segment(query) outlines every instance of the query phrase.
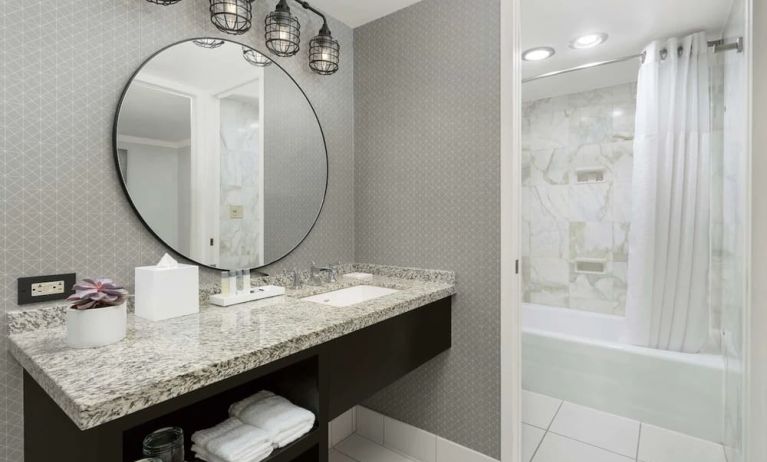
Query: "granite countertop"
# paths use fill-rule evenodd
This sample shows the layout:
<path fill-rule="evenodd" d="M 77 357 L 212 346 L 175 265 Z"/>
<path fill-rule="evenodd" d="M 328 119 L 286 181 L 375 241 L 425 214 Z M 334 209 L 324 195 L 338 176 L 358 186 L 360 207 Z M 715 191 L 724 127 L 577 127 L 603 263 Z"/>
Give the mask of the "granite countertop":
<path fill-rule="evenodd" d="M 119 343 L 99 348 L 78 350 L 65 346 L 64 308 L 60 306 L 28 311 L 9 312 L 9 350 L 25 369 L 65 412 L 81 430 L 88 429 L 266 364 L 435 301 L 455 294 L 454 274 L 449 272 L 366 265 L 348 265 L 347 270 L 372 272 L 374 279 L 356 280 L 340 277 L 338 283 L 287 291 L 285 296 L 228 307 L 202 306 L 200 313 L 159 322 L 151 322 L 129 314 L 127 338 Z M 395 293 L 347 307 L 333 307 L 299 300 L 304 297 L 345 287 L 362 284 L 399 289 Z"/>

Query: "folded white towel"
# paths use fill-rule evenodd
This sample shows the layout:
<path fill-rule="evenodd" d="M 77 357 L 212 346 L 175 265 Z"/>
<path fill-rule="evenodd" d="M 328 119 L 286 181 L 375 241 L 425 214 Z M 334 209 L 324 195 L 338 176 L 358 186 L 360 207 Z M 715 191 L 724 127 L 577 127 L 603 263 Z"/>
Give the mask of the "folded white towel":
<path fill-rule="evenodd" d="M 229 416 L 237 416 L 244 410 L 251 405 L 266 398 L 270 397 L 275 396 L 271 391 L 263 390 L 247 398 L 233 404 L 229 408 Z"/>
<path fill-rule="evenodd" d="M 297 406 L 281 396 L 274 395 L 265 398 L 253 400 L 246 406 L 233 405 L 230 409 L 241 411 L 231 414 L 247 424 L 258 427 L 266 431 L 277 447 L 282 447 L 293 441 L 307 432 L 314 426 L 315 418 L 313 413 Z"/>
<path fill-rule="evenodd" d="M 213 427 L 195 432 L 191 438 L 192 442 L 203 448 L 207 448 L 208 443 L 213 439 L 225 434 L 243 424 L 238 418 L 231 417 Z"/>
<path fill-rule="evenodd" d="M 313 423 L 309 422 L 304 424 L 294 428 L 294 429 L 283 432 L 277 435 L 273 438 L 273 442 L 276 447 L 280 448 L 284 447 L 293 442 L 297 440 L 304 435 L 310 431 L 313 427 Z"/>
<path fill-rule="evenodd" d="M 269 435 L 264 430 L 248 425 L 243 424 L 228 432 L 209 441 L 205 449 L 212 455 L 227 461 L 234 462 L 239 462 L 243 461 L 255 453 L 259 454 L 272 445 L 272 441 Z"/>
<path fill-rule="evenodd" d="M 195 454 L 195 457 L 206 462 L 259 462 L 270 456 L 274 447 L 270 445 L 260 451 L 256 450 L 251 453 L 246 454 L 235 460 L 231 460 L 223 459 L 212 454 L 203 448 L 193 444 L 192 450 Z"/>

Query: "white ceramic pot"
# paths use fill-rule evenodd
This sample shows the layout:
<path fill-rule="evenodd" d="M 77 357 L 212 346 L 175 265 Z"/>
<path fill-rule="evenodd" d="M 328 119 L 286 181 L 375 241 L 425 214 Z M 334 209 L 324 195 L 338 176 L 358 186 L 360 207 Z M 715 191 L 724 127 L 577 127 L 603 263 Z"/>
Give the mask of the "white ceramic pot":
<path fill-rule="evenodd" d="M 126 336 L 127 326 L 127 312 L 126 303 L 116 306 L 85 310 L 68 309 L 66 323 L 67 328 L 66 337 L 66 345 L 75 348 L 90 348 L 103 346 L 118 342 Z"/>

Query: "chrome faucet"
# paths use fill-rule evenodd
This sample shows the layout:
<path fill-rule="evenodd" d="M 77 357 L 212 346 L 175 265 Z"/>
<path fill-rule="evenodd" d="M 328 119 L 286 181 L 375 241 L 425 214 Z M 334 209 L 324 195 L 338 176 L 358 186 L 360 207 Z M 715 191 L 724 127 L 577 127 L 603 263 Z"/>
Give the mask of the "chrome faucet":
<path fill-rule="evenodd" d="M 310 283 L 314 285 L 320 285 L 323 283 L 321 275 L 324 273 L 328 274 L 328 282 L 333 283 L 337 282 L 337 270 L 333 266 L 319 267 L 316 266 L 315 262 L 312 262 L 310 270 Z"/>
<path fill-rule="evenodd" d="M 290 274 L 291 274 L 292 280 L 292 287 L 290 287 L 294 290 L 297 290 L 302 288 L 302 279 L 300 274 L 297 269 L 294 268 Z"/>

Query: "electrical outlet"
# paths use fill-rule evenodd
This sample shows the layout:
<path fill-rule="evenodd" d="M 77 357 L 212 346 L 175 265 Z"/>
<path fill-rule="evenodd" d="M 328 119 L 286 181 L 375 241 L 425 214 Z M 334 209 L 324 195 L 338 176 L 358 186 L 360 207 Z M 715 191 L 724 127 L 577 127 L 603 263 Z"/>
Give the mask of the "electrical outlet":
<path fill-rule="evenodd" d="M 49 275 L 44 276 L 24 277 L 18 279 L 18 303 L 19 305 L 63 299 L 67 298 L 72 292 L 76 277 L 76 273 L 67 273 L 69 274 Z"/>
<path fill-rule="evenodd" d="M 31 293 L 32 297 L 37 297 L 46 295 L 59 294 L 63 294 L 65 289 L 64 288 L 64 283 L 63 279 L 58 281 L 44 282 L 33 284 L 31 289 Z"/>
<path fill-rule="evenodd" d="M 230 205 L 229 207 L 229 211 L 230 219 L 240 219 L 244 218 L 244 213 L 243 206 L 239 205 Z"/>

